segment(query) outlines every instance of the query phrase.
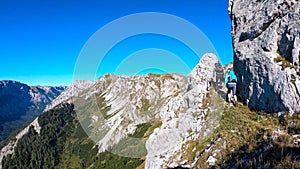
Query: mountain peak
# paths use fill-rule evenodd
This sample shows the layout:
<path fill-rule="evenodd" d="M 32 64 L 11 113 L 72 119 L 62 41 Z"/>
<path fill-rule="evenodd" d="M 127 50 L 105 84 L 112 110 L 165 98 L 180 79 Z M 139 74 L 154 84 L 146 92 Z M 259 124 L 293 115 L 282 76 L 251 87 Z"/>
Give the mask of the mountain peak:
<path fill-rule="evenodd" d="M 195 79 L 197 81 L 202 80 L 200 79 L 204 77 L 207 76 L 213 77 L 213 75 L 214 69 L 216 65 L 214 64 L 219 63 L 219 59 L 218 58 L 215 54 L 211 53 L 207 53 L 206 55 L 205 53 L 199 62 L 196 66 L 191 72 L 189 75 L 189 78 Z"/>

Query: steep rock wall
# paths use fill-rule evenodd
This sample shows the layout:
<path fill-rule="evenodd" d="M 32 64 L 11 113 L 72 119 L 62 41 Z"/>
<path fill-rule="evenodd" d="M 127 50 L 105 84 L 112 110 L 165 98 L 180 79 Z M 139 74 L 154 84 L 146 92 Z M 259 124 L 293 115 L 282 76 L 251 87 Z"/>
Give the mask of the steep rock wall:
<path fill-rule="evenodd" d="M 266 1 L 256 0 L 252 1 L 242 0 L 230 0 L 229 5 L 229 14 L 232 21 L 232 30 L 234 53 L 234 68 L 237 73 L 238 79 L 238 92 L 243 102 L 251 108 L 256 110 L 270 112 L 289 111 L 291 114 L 295 112 L 300 112 L 300 70 L 299 66 L 300 54 L 300 2 L 295 0 L 274 0 Z"/>
<path fill-rule="evenodd" d="M 212 112 L 205 104 L 210 87 L 210 82 L 213 77 L 213 75 L 215 64 L 219 62 L 217 56 L 213 54 L 205 54 L 197 65 L 188 76 L 188 82 L 186 92 L 180 94 L 176 97 L 172 98 L 161 110 L 159 114 L 162 121 L 162 126 L 154 130 L 154 133 L 149 138 L 146 143 L 147 152 L 148 151 L 145 168 L 149 169 L 166 168 L 174 168 L 181 166 L 189 168 L 193 168 L 193 162 L 183 158 L 185 143 L 202 138 L 210 132 L 209 128 L 206 126 L 208 111 Z"/>

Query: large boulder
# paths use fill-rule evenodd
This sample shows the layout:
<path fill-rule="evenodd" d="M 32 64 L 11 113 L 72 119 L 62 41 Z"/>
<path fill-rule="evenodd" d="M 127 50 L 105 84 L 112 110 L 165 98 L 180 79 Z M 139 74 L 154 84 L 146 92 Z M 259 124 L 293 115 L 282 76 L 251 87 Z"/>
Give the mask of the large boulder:
<path fill-rule="evenodd" d="M 229 14 L 232 21 L 232 36 L 234 52 L 234 68 L 237 73 L 238 79 L 238 93 L 243 102 L 253 109 L 260 111 L 270 112 L 289 111 L 291 114 L 295 112 L 300 112 L 300 52 L 300 2 L 293 0 L 271 0 L 267 1 L 255 0 L 251 1 L 245 0 L 230 0 L 229 5 Z"/>

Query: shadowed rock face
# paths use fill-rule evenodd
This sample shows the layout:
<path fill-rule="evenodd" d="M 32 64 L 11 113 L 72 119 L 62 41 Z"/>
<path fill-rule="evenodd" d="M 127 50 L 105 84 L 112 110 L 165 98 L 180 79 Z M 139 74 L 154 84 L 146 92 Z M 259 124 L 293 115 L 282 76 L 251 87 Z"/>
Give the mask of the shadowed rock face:
<path fill-rule="evenodd" d="M 44 109 L 47 104 L 48 104 L 64 90 L 64 87 L 35 86 L 30 86 L 23 84 L 19 82 L 6 80 L 7 81 L 0 81 L 0 142 L 5 139 L 13 132 L 17 130 L 25 124 L 31 121 L 39 115 Z"/>
<path fill-rule="evenodd" d="M 238 79 L 238 89 L 239 95 L 245 104 L 247 104 L 252 109 L 270 112 L 288 111 L 291 113 L 300 112 L 300 72 L 299 63 L 300 37 L 300 2 L 291 0 L 279 0 L 264 1 L 256 0 L 252 1 L 244 0 L 230 0 L 229 5 L 229 12 L 232 23 L 232 32 L 234 52 L 234 68 L 237 73 Z"/>

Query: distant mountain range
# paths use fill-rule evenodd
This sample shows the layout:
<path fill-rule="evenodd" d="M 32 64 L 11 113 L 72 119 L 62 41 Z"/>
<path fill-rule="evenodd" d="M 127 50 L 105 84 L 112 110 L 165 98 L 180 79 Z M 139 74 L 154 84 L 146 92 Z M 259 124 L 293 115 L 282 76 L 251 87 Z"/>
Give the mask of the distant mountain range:
<path fill-rule="evenodd" d="M 4 140 L 12 133 L 20 129 L 21 127 L 30 122 L 40 114 L 51 101 L 59 95 L 66 88 L 63 86 L 56 87 L 46 86 L 29 86 L 25 84 L 15 81 L 8 80 L 0 81 L 0 142 Z"/>

